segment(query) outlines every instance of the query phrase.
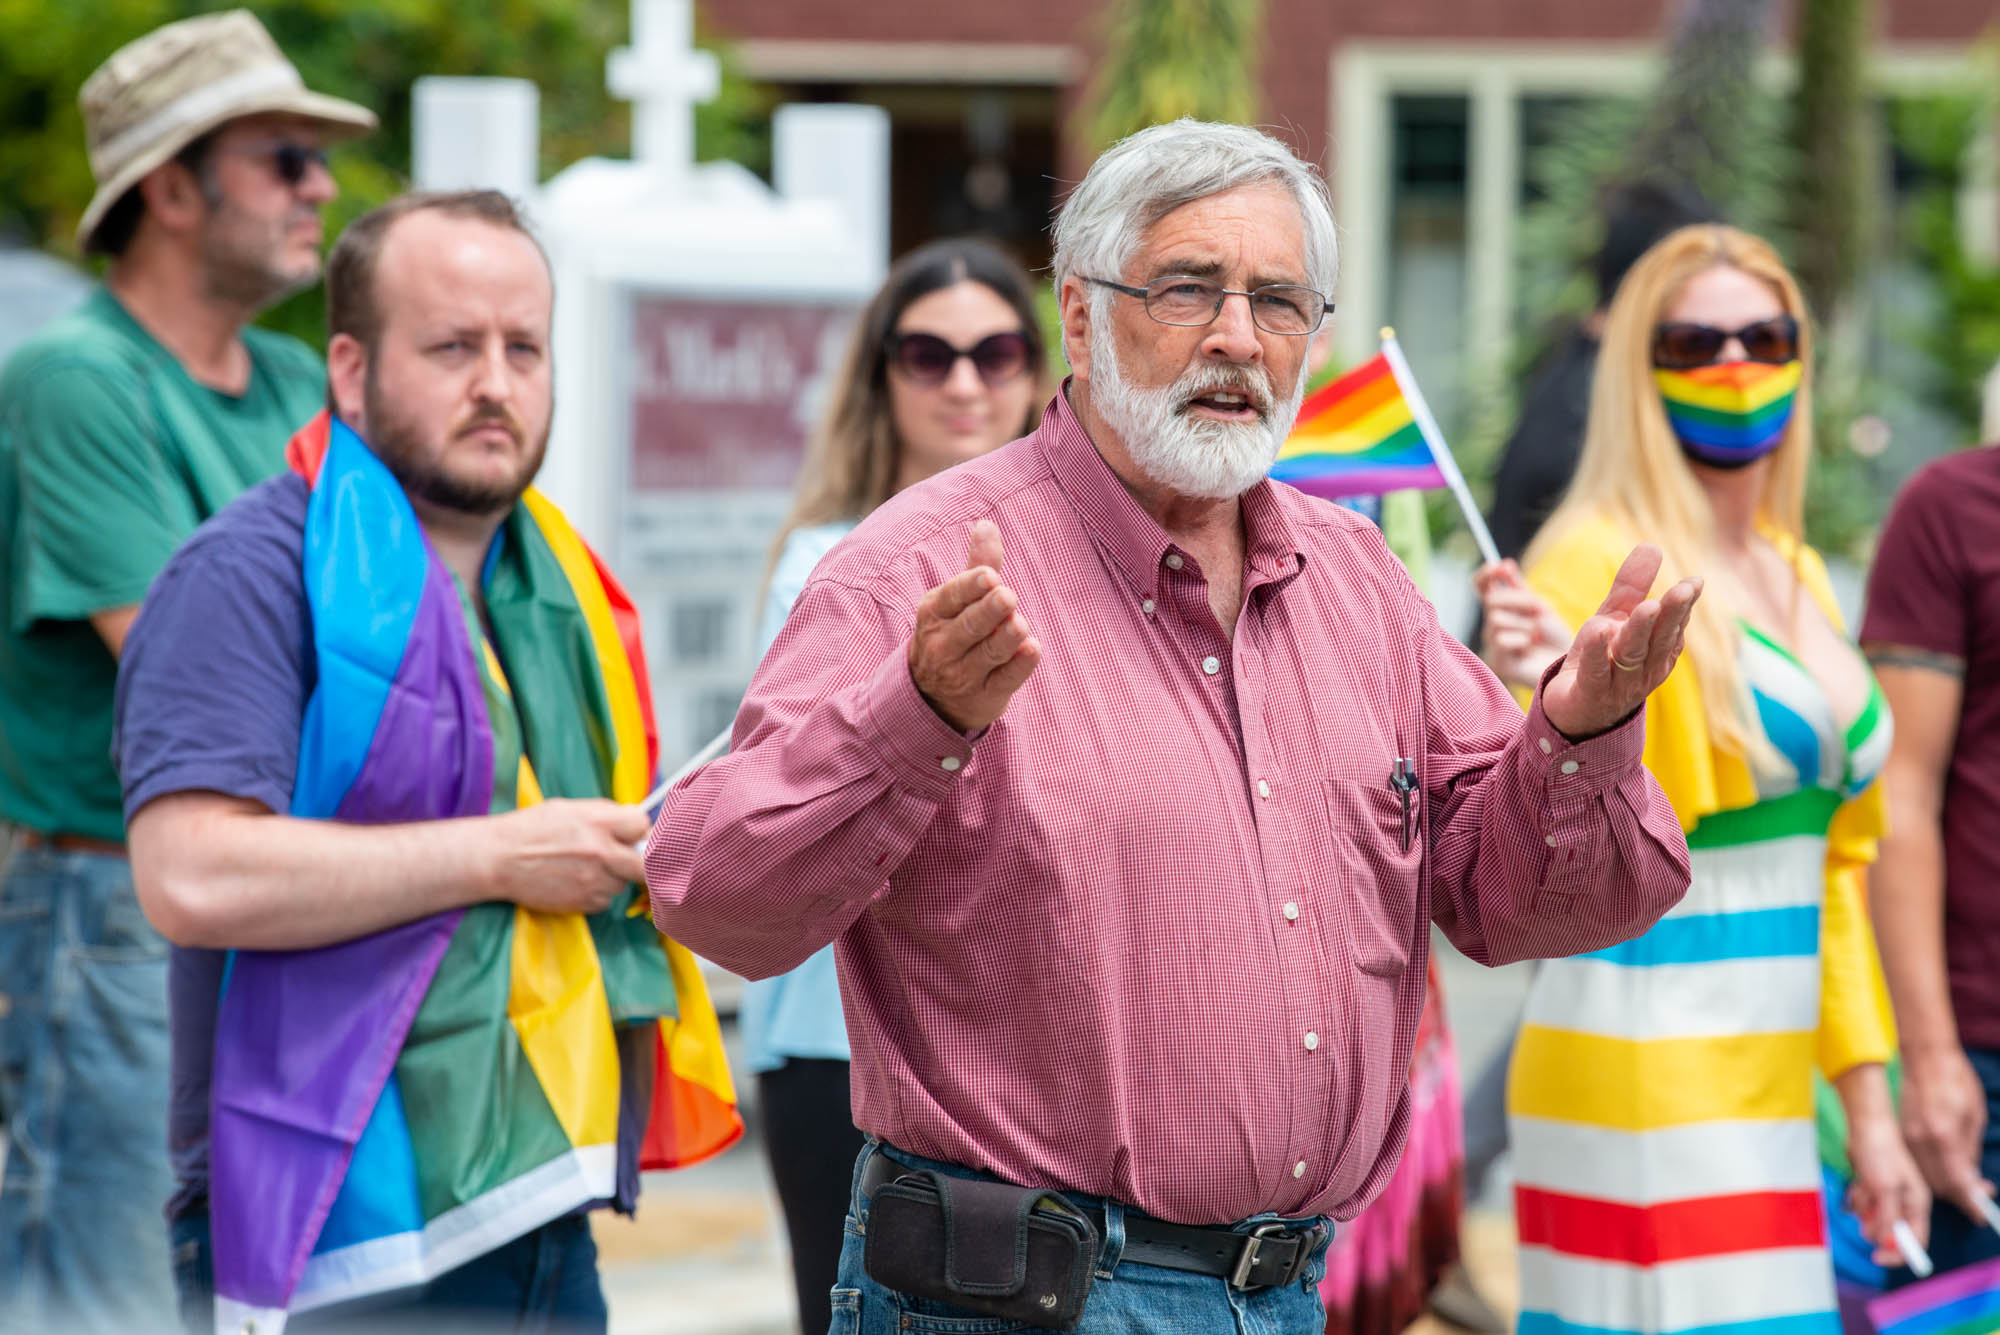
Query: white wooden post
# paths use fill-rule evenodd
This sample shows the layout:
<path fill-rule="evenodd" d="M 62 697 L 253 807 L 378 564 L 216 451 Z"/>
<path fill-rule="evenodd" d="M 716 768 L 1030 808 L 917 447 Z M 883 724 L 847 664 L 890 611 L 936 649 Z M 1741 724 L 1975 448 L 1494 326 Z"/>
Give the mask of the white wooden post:
<path fill-rule="evenodd" d="M 508 78 L 468 78 L 427 76 L 413 84 L 413 182 L 420 190 L 497 189 L 517 200 L 525 200 L 539 180 L 539 91 L 532 81 Z"/>

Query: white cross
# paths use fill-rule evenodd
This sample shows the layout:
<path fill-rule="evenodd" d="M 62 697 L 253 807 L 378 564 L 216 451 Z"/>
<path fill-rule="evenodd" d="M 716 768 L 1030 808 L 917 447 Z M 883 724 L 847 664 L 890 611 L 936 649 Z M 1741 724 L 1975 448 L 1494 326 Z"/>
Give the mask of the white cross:
<path fill-rule="evenodd" d="M 613 95 L 632 102 L 633 157 L 669 176 L 685 176 L 694 162 L 694 107 L 714 97 L 719 88 L 719 69 L 715 54 L 694 48 L 692 0 L 632 0 L 632 45 L 612 51 L 607 63 L 607 86 Z"/>

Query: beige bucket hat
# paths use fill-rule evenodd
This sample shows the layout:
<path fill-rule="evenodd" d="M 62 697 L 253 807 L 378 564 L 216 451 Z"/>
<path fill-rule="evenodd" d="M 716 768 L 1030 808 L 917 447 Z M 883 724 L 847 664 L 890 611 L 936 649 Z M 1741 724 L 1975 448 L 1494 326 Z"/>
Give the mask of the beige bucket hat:
<path fill-rule="evenodd" d="M 170 23 L 118 49 L 84 83 L 79 94 L 91 168 L 99 187 L 78 225 L 77 240 L 84 251 L 111 206 L 148 173 L 168 161 L 186 145 L 231 119 L 263 113 L 290 113 L 322 123 L 330 138 L 354 137 L 376 128 L 376 115 L 359 105 L 310 91 L 260 22 L 248 10 L 238 9 Z"/>

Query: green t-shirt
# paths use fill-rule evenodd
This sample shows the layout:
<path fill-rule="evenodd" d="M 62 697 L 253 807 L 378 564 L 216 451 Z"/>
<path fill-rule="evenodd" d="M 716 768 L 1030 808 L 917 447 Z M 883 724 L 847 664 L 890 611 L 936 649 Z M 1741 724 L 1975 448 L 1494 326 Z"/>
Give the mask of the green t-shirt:
<path fill-rule="evenodd" d="M 240 398 L 202 386 L 102 288 L 79 308 L 24 343 L 0 370 L 0 819 L 46 831 L 123 839 L 121 793 L 110 750 L 116 663 L 87 617 L 140 602 L 154 576 L 193 529 L 253 484 L 280 471 L 287 439 L 323 404 L 325 377 L 319 358 L 299 341 L 255 328 L 242 331 L 252 364 L 249 386 Z M 230 646 L 216 645 L 218 665 L 226 661 Z"/>

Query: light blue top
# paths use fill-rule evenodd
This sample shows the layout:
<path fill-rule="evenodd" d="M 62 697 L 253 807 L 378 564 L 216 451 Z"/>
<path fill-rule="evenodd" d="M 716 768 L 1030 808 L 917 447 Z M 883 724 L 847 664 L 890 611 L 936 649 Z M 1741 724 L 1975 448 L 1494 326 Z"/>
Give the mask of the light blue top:
<path fill-rule="evenodd" d="M 745 984 L 739 1020 L 747 1063 L 752 1073 L 776 1070 L 792 1057 L 849 1061 L 850 1053 L 832 945 L 825 946 L 791 972 Z M 792 607 L 818 563 L 856 524 L 845 521 L 796 530 L 790 534 L 774 570 L 759 624 L 759 653 L 766 652 L 781 630 Z"/>

